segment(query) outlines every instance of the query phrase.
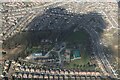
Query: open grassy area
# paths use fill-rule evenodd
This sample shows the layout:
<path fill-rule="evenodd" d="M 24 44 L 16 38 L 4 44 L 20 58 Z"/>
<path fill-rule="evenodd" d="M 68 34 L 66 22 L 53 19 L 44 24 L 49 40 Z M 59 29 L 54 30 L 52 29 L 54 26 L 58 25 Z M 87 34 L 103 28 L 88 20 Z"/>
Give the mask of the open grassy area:
<path fill-rule="evenodd" d="M 79 50 L 80 48 L 80 54 L 81 58 L 79 59 L 73 60 L 68 64 L 65 65 L 66 68 L 78 68 L 84 70 L 93 70 L 96 68 L 93 66 L 89 66 L 88 63 L 90 60 L 90 53 L 88 51 L 87 46 L 90 45 L 89 42 L 89 36 L 88 32 L 87 34 L 85 30 L 81 29 L 81 30 L 74 32 L 72 32 L 69 36 L 65 38 L 65 40 L 68 44 L 67 45 L 68 48 L 74 48 L 76 45 Z"/>
<path fill-rule="evenodd" d="M 40 44 L 42 45 L 32 47 L 28 47 L 26 50 L 26 52 L 30 54 L 33 53 L 34 53 L 47 52 L 52 49 L 54 45 L 52 44 L 43 44 L 45 45 Z"/>
<path fill-rule="evenodd" d="M 71 63 L 65 66 L 65 67 L 69 69 L 73 69 L 76 68 L 82 70 L 95 70 L 95 66 L 91 65 L 93 66 L 88 65 L 89 59 L 85 59 L 88 61 L 83 61 L 83 59 L 76 59 L 78 60 L 74 60 L 70 62 Z"/>
<path fill-rule="evenodd" d="M 33 53 L 37 53 L 42 51 L 38 48 L 27 48 L 27 52 Z"/>
<path fill-rule="evenodd" d="M 64 66 L 69 69 L 74 68 L 76 68 L 84 70 L 94 70 L 96 68 L 93 66 L 89 66 L 88 63 L 90 61 L 90 57 L 88 53 L 85 53 L 81 52 L 81 58 L 79 59 L 73 60 L 68 64 Z M 84 52 L 85 52 L 85 51 L 84 50 Z"/>

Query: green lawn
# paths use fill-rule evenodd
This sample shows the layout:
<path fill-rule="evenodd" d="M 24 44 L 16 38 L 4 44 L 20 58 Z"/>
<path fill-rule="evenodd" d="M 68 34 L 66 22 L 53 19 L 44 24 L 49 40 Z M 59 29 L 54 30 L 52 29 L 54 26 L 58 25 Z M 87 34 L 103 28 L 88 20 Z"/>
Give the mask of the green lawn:
<path fill-rule="evenodd" d="M 67 68 L 75 68 L 77 67 L 73 65 L 85 65 L 89 62 L 90 58 L 88 54 L 86 53 L 82 53 L 81 51 L 81 59 L 72 60 L 69 65 L 66 65 Z"/>
<path fill-rule="evenodd" d="M 27 52 L 34 53 L 38 53 L 44 50 L 48 51 L 52 49 L 53 47 L 53 45 L 49 44 L 51 45 L 40 45 L 35 47 L 35 46 L 31 48 L 28 47 L 26 50 Z"/>
<path fill-rule="evenodd" d="M 65 38 L 65 40 L 68 44 L 67 47 L 70 48 L 72 47 L 70 46 L 81 45 L 80 49 L 80 53 L 81 59 L 77 59 L 72 61 L 67 65 L 64 66 L 67 68 L 77 68 L 79 66 L 80 69 L 88 70 L 91 69 L 89 70 L 94 70 L 94 67 L 90 66 L 87 65 L 90 60 L 90 57 L 88 52 L 86 46 L 90 44 L 88 44 L 89 36 L 87 32 L 86 34 L 86 31 L 82 29 L 79 31 L 73 32 L 68 36 Z M 81 65 L 85 67 L 80 67 Z"/>

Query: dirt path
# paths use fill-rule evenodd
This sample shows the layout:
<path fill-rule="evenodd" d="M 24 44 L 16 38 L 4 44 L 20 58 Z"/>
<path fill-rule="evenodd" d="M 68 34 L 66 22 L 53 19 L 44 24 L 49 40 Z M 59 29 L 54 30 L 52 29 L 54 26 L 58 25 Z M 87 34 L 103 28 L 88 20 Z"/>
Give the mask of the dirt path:
<path fill-rule="evenodd" d="M 19 54 L 25 47 L 22 45 L 17 46 L 16 48 L 9 50 L 7 50 L 8 53 L 4 56 L 3 56 L 2 60 L 5 60 L 15 58 L 18 54 L 19 56 Z"/>

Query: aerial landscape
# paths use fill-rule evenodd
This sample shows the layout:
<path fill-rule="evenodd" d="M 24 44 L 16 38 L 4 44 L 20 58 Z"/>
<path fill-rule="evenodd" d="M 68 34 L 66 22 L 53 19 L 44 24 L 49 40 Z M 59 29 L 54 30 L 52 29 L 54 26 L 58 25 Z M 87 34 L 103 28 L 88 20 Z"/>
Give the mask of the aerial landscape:
<path fill-rule="evenodd" d="M 119 43 L 119 30 L 120 30 L 119 26 L 118 21 L 120 21 L 119 16 L 120 15 L 119 10 L 119 6 L 117 2 L 85 2 L 67 1 L 62 1 L 50 0 L 52 1 L 26 2 L 4 2 L 0 3 L 0 42 L 0 80 L 116 80 L 120 79 L 120 68 Z"/>

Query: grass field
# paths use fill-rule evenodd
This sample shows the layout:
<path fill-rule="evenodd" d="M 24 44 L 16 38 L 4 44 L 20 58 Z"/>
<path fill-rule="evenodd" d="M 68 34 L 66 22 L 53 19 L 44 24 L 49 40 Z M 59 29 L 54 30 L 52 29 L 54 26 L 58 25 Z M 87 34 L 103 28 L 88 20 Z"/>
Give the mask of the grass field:
<path fill-rule="evenodd" d="M 31 48 L 28 47 L 26 50 L 28 53 L 36 53 L 45 52 L 46 50 L 46 52 L 52 49 L 53 47 L 53 45 L 49 44 L 45 44 L 47 45 L 40 45 L 35 47 L 35 46 Z"/>
<path fill-rule="evenodd" d="M 78 45 L 82 45 L 80 47 L 80 51 L 81 59 L 77 59 L 72 61 L 67 65 L 64 66 L 67 68 L 77 68 L 77 67 L 81 69 L 89 70 L 90 69 L 91 70 L 92 69 L 93 71 L 94 67 L 91 67 L 87 66 L 88 62 L 90 61 L 90 57 L 88 52 L 86 46 L 90 44 L 88 44 L 89 37 L 88 33 L 85 33 L 87 32 L 82 29 L 80 31 L 78 31 L 71 33 L 68 37 L 67 36 L 65 40 L 69 45 L 67 47 Z M 84 66 L 85 67 L 80 67 L 80 66 Z"/>
<path fill-rule="evenodd" d="M 68 65 L 65 65 L 65 67 L 71 69 L 71 68 L 79 68 L 79 69 L 88 70 L 90 69 L 90 70 L 94 70 L 94 67 L 93 66 L 90 67 L 90 66 L 88 66 L 88 62 L 90 61 L 90 57 L 88 53 L 84 53 L 85 51 L 84 52 L 81 52 L 81 58 L 80 59 L 72 60 Z M 80 66 L 82 66 L 81 68 Z M 84 65 L 85 65 L 85 66 Z M 84 67 L 83 66 L 84 66 Z"/>

